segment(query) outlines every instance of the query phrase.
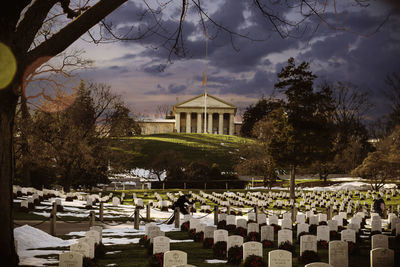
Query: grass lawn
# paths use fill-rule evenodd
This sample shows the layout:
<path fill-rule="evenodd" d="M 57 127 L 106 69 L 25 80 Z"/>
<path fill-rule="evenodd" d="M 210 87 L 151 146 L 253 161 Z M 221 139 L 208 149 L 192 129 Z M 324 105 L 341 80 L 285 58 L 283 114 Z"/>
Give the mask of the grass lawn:
<path fill-rule="evenodd" d="M 233 154 L 240 145 L 253 140 L 235 136 L 224 135 L 204 134 L 182 134 L 172 133 L 170 134 L 160 134 L 134 137 L 114 139 L 112 146 L 113 152 L 121 152 L 124 157 L 127 158 L 127 169 L 139 167 L 145 167 L 147 163 L 155 157 L 162 151 L 172 150 L 178 153 L 182 153 L 184 159 L 190 161 L 195 161 L 201 159 L 207 161 L 211 164 L 215 163 L 219 165 L 221 169 L 226 171 L 231 170 L 234 163 Z"/>
<path fill-rule="evenodd" d="M 106 246 L 106 252 L 111 253 L 106 255 L 102 258 L 96 259 L 97 266 L 111 266 L 111 264 L 117 264 L 113 266 L 129 267 L 130 266 L 148 266 L 149 255 L 146 248 L 142 247 L 138 244 L 131 244 L 127 245 L 116 245 Z M 208 259 L 214 259 L 212 249 L 204 249 L 201 242 L 183 242 L 179 243 L 170 243 L 170 250 L 178 250 L 185 251 L 188 255 L 188 264 L 192 264 L 196 266 L 225 266 L 228 264 L 222 263 L 209 264 L 204 261 Z M 365 240 L 361 243 L 359 254 L 349 257 L 349 267 L 369 266 L 369 256 L 370 244 L 369 240 Z M 166 236 L 174 240 L 183 240 L 188 239 L 188 232 L 167 232 Z M 328 263 L 328 249 L 318 249 L 318 255 L 321 261 Z M 293 267 L 301 267 L 305 264 L 300 263 L 298 258 L 299 250 L 299 244 L 296 244 L 295 258 L 293 256 Z M 268 252 L 275 249 L 277 245 L 275 240 L 275 248 L 269 248 L 263 249 L 264 259 L 266 263 L 268 260 Z"/>

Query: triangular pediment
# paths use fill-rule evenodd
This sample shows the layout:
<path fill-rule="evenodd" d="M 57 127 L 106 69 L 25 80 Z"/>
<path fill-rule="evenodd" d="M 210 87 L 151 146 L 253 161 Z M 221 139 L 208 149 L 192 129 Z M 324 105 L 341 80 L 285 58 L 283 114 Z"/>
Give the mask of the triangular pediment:
<path fill-rule="evenodd" d="M 175 104 L 175 108 L 187 108 L 204 107 L 205 105 L 205 100 L 204 93 L 200 95 L 183 102 L 176 105 Z M 207 94 L 207 107 L 210 108 L 232 108 L 236 109 L 236 106 L 235 106 L 220 99 L 214 96 Z"/>

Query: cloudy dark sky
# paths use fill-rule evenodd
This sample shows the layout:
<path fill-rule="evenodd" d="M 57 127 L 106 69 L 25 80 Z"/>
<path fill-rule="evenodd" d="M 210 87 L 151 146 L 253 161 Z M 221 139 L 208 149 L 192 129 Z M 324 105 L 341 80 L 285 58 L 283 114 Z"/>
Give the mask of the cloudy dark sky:
<path fill-rule="evenodd" d="M 367 7 L 357 6 L 353 0 L 336 1 L 336 12 L 333 6 L 316 6 L 320 11 L 321 19 L 314 15 L 307 18 L 297 29 L 280 25 L 284 33 L 290 33 L 290 37 L 282 38 L 273 28 L 270 21 L 263 17 L 252 1 L 236 0 L 218 0 L 204 5 L 204 9 L 215 22 L 230 30 L 248 37 L 233 36 L 205 19 L 209 34 L 212 38 L 208 43 L 208 92 L 240 107 L 256 102 L 262 95 L 267 96 L 273 93 L 277 74 L 292 55 L 296 62 L 306 61 L 310 62 L 311 69 L 318 77 L 317 83 L 324 81 L 335 82 L 339 81 L 352 83 L 361 91 L 370 93 L 375 108 L 371 110 L 372 115 L 380 114 L 385 111 L 388 104 L 382 93 L 385 86 L 385 77 L 392 72 L 400 73 L 400 8 L 395 1 L 369 1 Z M 174 104 L 203 92 L 202 75 L 206 68 L 206 44 L 198 14 L 191 1 L 183 28 L 183 37 L 186 55 L 183 59 L 172 55 L 172 62 L 168 61 L 170 43 L 163 38 L 176 31 L 180 14 L 180 1 L 173 2 L 162 12 L 162 16 L 158 14 L 145 13 L 146 7 L 140 1 L 129 1 L 109 16 L 106 21 L 112 22 L 116 34 L 127 34 L 131 37 L 136 36 L 138 25 L 141 31 L 154 24 L 154 16 L 158 18 L 162 27 L 157 29 L 157 33 L 148 35 L 139 41 L 123 41 L 104 44 L 89 44 L 81 40 L 72 46 L 86 49 L 86 57 L 95 60 L 94 68 L 80 73 L 81 77 L 92 81 L 110 84 L 115 92 L 122 95 L 126 103 L 136 112 L 153 114 L 159 104 Z M 289 8 L 285 5 L 274 5 L 270 3 L 280 1 L 262 1 L 268 3 L 268 11 L 293 22 L 299 21 L 302 17 L 299 11 L 299 7 Z M 168 49 L 161 47 L 164 42 Z M 304 13 L 310 12 L 304 7 Z"/>

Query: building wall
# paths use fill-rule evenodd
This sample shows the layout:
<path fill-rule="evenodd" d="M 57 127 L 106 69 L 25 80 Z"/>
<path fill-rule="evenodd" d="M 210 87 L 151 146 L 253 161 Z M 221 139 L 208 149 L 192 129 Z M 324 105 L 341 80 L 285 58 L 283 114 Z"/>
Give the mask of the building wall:
<path fill-rule="evenodd" d="M 149 121 L 145 122 L 139 122 L 142 132 L 142 135 L 147 135 L 163 133 L 173 133 L 174 131 L 174 127 L 175 123 L 173 122 L 154 122 Z"/>

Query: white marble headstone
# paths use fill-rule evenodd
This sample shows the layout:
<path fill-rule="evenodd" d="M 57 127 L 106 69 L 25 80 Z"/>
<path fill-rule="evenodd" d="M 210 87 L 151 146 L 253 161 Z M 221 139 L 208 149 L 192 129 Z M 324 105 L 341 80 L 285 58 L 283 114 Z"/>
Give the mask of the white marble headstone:
<path fill-rule="evenodd" d="M 348 267 L 348 243 L 344 241 L 333 241 L 329 242 L 329 264 L 330 264 L 334 267 Z"/>
<path fill-rule="evenodd" d="M 163 266 L 166 267 L 172 267 L 174 266 L 187 264 L 187 253 L 182 251 L 176 250 L 172 250 L 165 253 L 164 252 L 164 257 Z"/>
<path fill-rule="evenodd" d="M 158 236 L 153 238 L 153 254 L 162 253 L 164 253 L 170 250 L 170 240 L 168 237 L 162 236 Z"/>
<path fill-rule="evenodd" d="M 261 257 L 263 257 L 263 252 L 262 243 L 253 241 L 251 241 L 243 244 L 243 258 L 244 260 L 249 256 L 253 255 Z"/>
<path fill-rule="evenodd" d="M 61 253 L 59 256 L 59 267 L 82 267 L 83 265 L 83 255 L 79 253 L 73 252 L 67 252 L 65 253 Z"/>
<path fill-rule="evenodd" d="M 271 267 L 292 267 L 292 253 L 288 251 L 284 250 L 273 250 L 268 253 L 268 266 Z"/>

